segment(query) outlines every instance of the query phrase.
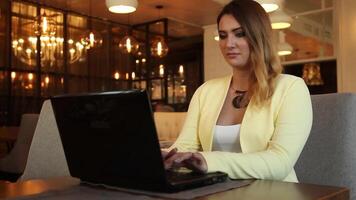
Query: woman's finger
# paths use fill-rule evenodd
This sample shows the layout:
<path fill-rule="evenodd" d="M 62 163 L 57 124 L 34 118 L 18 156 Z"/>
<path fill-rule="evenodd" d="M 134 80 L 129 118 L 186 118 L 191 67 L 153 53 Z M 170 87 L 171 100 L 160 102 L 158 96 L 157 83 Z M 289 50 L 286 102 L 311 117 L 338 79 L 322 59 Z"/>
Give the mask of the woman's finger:
<path fill-rule="evenodd" d="M 197 171 L 202 173 L 206 173 L 207 169 L 207 167 L 206 162 L 204 158 L 201 154 L 197 153 L 193 153 L 191 157 L 187 160 L 185 161 L 188 168 L 193 169 L 191 170 Z"/>
<path fill-rule="evenodd" d="M 165 161 L 167 159 L 176 153 L 177 153 L 177 148 L 175 148 L 171 149 L 169 152 L 162 150 L 161 151 L 162 157 Z"/>
<path fill-rule="evenodd" d="M 177 168 L 183 166 L 184 166 L 184 161 L 188 159 L 192 156 L 192 153 L 188 152 L 189 153 L 176 153 L 170 157 L 165 160 L 164 163 L 166 171 L 168 169 Z"/>

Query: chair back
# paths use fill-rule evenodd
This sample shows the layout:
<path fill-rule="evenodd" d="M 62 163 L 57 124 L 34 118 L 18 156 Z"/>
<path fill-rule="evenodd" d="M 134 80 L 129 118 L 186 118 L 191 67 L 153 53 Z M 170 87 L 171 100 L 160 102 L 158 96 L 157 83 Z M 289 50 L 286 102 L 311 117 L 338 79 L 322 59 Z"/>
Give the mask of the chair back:
<path fill-rule="evenodd" d="M 157 131 L 157 134 L 160 140 L 169 141 L 175 141 L 175 140 L 178 136 L 184 124 L 187 112 L 155 112 L 154 114 L 154 118 Z"/>
<path fill-rule="evenodd" d="M 355 147 L 356 141 L 356 94 L 334 94 L 312 95 L 313 115 L 313 124 L 309 138 L 296 164 L 295 169 L 300 182 L 326 185 L 345 186 L 351 190 L 350 198 L 356 200 L 356 151 Z"/>
<path fill-rule="evenodd" d="M 18 135 L 13 147 L 9 154 L 0 160 L 0 170 L 6 172 L 14 173 L 19 174 L 23 173 L 24 169 L 26 165 L 28 154 L 35 130 L 39 115 L 37 114 L 24 114 L 21 116 L 21 120 Z"/>
<path fill-rule="evenodd" d="M 56 122 L 52 107 L 50 100 L 46 100 L 43 105 L 40 114 L 38 123 L 35 131 L 30 149 L 26 166 L 23 174 L 19 180 L 40 179 L 44 179 L 53 177 L 64 176 L 70 176 L 70 175 L 62 144 Z"/>

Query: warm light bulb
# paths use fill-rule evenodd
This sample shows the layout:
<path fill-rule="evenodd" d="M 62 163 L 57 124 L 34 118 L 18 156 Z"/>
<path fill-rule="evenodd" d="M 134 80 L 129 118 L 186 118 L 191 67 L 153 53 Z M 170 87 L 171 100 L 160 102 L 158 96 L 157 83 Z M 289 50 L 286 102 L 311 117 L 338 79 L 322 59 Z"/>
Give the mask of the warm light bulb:
<path fill-rule="evenodd" d="M 132 48 L 131 42 L 130 38 L 127 38 L 126 43 L 127 52 L 130 53 Z"/>
<path fill-rule="evenodd" d="M 31 73 L 29 73 L 28 76 L 29 81 L 32 81 L 33 79 L 33 74 Z"/>
<path fill-rule="evenodd" d="M 25 51 L 29 59 L 31 58 L 31 56 L 32 50 L 28 48 L 27 47 L 26 51 Z"/>
<path fill-rule="evenodd" d="M 183 65 L 180 65 L 179 67 L 179 71 L 178 71 L 181 77 L 182 75 L 183 77 L 184 72 L 184 68 Z"/>
<path fill-rule="evenodd" d="M 90 47 L 94 47 L 95 37 L 94 38 L 94 33 L 92 32 L 90 32 L 89 37 Z"/>
<path fill-rule="evenodd" d="M 48 76 L 46 76 L 45 79 L 45 83 L 48 84 L 49 84 L 50 80 Z"/>
<path fill-rule="evenodd" d="M 14 79 L 16 78 L 16 72 L 11 72 L 11 78 Z"/>
<path fill-rule="evenodd" d="M 157 53 L 160 57 L 162 54 L 162 44 L 163 43 L 159 42 L 157 44 Z"/>
<path fill-rule="evenodd" d="M 129 79 L 129 73 L 126 73 L 126 79 Z"/>
<path fill-rule="evenodd" d="M 136 72 L 132 72 L 131 76 L 133 80 L 134 79 L 136 78 L 135 73 Z"/>
<path fill-rule="evenodd" d="M 43 21 L 42 28 L 43 33 L 47 33 L 48 29 L 48 24 L 47 17 L 43 17 Z"/>
<path fill-rule="evenodd" d="M 120 76 L 119 72 L 117 72 L 114 74 L 114 78 L 117 80 L 119 80 Z"/>
<path fill-rule="evenodd" d="M 12 45 L 14 48 L 18 45 L 18 41 L 16 40 L 12 42 Z"/>
<path fill-rule="evenodd" d="M 164 76 L 164 65 L 160 64 L 162 65 L 159 65 L 159 74 L 160 76 Z"/>

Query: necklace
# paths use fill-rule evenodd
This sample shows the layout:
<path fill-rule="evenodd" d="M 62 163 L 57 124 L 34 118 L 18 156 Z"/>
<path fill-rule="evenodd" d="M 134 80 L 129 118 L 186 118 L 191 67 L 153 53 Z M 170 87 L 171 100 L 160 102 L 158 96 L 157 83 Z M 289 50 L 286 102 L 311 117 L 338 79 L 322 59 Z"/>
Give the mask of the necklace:
<path fill-rule="evenodd" d="M 232 104 L 234 108 L 238 109 L 247 107 L 248 103 L 248 101 L 244 100 L 245 98 L 245 94 L 246 96 L 247 91 L 245 91 L 235 90 L 235 92 L 236 96 L 232 99 Z"/>

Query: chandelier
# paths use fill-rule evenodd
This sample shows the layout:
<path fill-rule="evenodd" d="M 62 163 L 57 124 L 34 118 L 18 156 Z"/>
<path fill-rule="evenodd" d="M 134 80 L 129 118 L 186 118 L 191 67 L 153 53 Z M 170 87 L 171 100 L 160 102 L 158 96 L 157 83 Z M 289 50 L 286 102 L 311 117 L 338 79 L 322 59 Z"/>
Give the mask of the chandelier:
<path fill-rule="evenodd" d="M 302 77 L 307 85 L 314 86 L 323 85 L 324 83 L 324 82 L 321 75 L 320 68 L 320 64 L 318 63 L 308 63 L 303 66 L 303 75 Z"/>
<path fill-rule="evenodd" d="M 56 23 L 53 17 L 54 16 L 47 16 L 46 12 L 44 10 L 44 13 L 36 18 L 33 26 L 35 34 L 38 36 L 52 36 L 56 35 Z"/>
<path fill-rule="evenodd" d="M 63 48 L 64 40 L 62 37 L 48 36 L 41 36 L 37 37 L 33 36 L 29 36 L 28 38 L 23 38 L 21 37 L 12 41 L 12 46 L 14 54 L 21 62 L 25 63 L 30 66 L 36 66 L 37 52 L 37 42 L 38 38 L 40 39 L 41 51 L 40 50 L 41 66 L 55 66 L 59 62 L 63 63 L 64 57 L 64 50 Z M 68 39 L 68 60 L 71 64 L 77 61 L 85 61 L 86 49 L 79 41 L 76 42 L 72 39 Z"/>
<path fill-rule="evenodd" d="M 94 30 L 88 30 L 90 31 L 86 31 L 83 36 L 82 36 L 80 40 L 81 40 L 81 44 L 87 49 L 95 48 L 97 47 L 101 47 L 103 42 L 103 39 L 100 33 Z"/>
<path fill-rule="evenodd" d="M 40 45 L 40 58 L 41 66 L 48 66 L 63 65 L 64 61 L 64 37 L 56 37 L 56 21 L 55 19 L 56 15 L 47 15 L 45 10 L 43 13 L 34 20 L 32 27 L 34 31 L 33 34 L 27 37 L 23 37 L 19 36 L 12 41 L 12 48 L 15 56 L 23 63 L 25 63 L 30 66 L 36 66 L 37 54 L 38 54 L 37 45 L 38 44 Z M 68 46 L 68 62 L 72 64 L 77 61 L 81 61 L 85 60 L 86 50 L 85 45 L 79 41 L 75 41 L 72 39 L 67 40 Z M 38 38 L 41 41 L 38 43 Z"/>

